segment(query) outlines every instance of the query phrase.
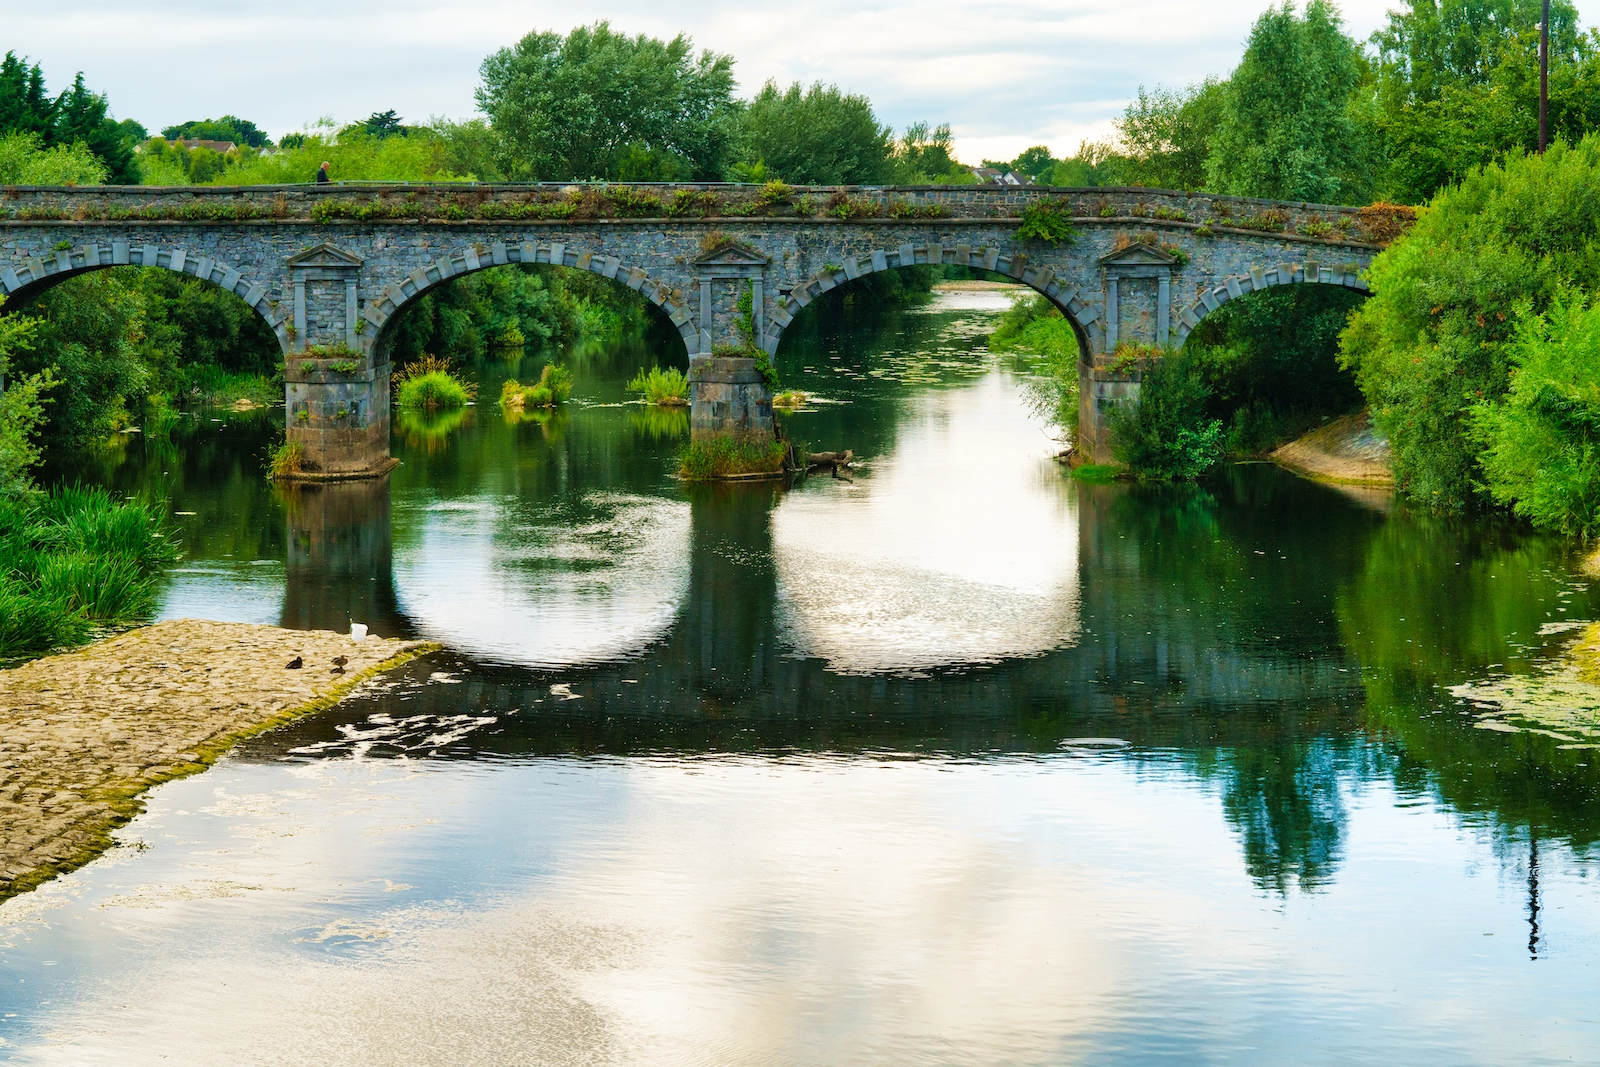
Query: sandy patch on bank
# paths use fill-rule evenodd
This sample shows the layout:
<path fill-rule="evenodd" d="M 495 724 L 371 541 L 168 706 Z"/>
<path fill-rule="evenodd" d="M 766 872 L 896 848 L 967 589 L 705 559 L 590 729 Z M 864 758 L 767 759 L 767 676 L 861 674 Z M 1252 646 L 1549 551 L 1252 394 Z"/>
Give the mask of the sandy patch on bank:
<path fill-rule="evenodd" d="M 296 631 L 261 625 L 177 619 L 136 630 L 76 651 L 40 659 L 0 673 L 0 900 L 83 864 L 111 844 L 109 832 L 141 811 L 140 794 L 156 783 L 202 770 L 242 738 L 332 704 L 363 679 L 438 645 L 370 637 L 362 641 L 325 631 Z M 331 672 L 336 656 L 348 658 L 341 674 Z M 288 670 L 285 664 L 298 656 L 304 666 Z"/>
<path fill-rule="evenodd" d="M 1393 476 L 1390 467 L 1390 448 L 1387 440 L 1372 427 L 1367 412 L 1363 411 L 1331 422 L 1272 452 L 1271 458 L 1284 467 L 1312 478 L 1346 485 L 1369 486 L 1393 486 Z"/>

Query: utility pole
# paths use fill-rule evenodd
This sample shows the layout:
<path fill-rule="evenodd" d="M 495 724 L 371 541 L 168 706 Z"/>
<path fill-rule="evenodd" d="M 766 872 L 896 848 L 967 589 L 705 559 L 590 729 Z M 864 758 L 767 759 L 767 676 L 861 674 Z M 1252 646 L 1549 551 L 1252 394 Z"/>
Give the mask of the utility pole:
<path fill-rule="evenodd" d="M 1548 144 L 1548 81 L 1550 0 L 1543 0 L 1543 12 L 1540 27 L 1539 56 L 1540 73 L 1538 150 L 1541 155 L 1545 152 Z"/>

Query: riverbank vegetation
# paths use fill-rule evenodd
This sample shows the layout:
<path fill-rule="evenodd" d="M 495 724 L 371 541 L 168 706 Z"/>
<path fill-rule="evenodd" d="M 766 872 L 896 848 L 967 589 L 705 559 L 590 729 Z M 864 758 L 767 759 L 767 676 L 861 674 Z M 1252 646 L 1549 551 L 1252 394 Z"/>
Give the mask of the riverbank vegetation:
<path fill-rule="evenodd" d="M 85 642 L 102 632 L 148 620 L 153 612 L 160 571 L 180 559 L 180 548 L 160 505 L 116 499 L 103 488 L 56 487 L 52 490 L 0 497 L 0 558 L 6 562 L 0 577 L 0 661 Z"/>
<path fill-rule="evenodd" d="M 689 383 L 685 373 L 675 368 L 652 367 L 647 371 L 643 369 L 625 386 L 629 391 L 640 393 L 647 404 L 672 406 L 683 406 L 689 404 Z"/>
<path fill-rule="evenodd" d="M 679 454 L 679 477 L 687 481 L 702 481 L 763 475 L 776 475 L 782 473 L 789 446 L 783 440 L 760 441 L 720 436 L 691 441 Z"/>

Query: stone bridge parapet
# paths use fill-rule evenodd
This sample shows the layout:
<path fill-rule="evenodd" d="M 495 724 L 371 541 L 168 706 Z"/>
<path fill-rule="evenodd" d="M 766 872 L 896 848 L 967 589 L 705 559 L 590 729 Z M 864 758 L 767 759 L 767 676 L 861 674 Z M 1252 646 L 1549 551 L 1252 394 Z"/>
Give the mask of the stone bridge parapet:
<path fill-rule="evenodd" d="M 917 265 L 957 264 L 1013 279 L 1044 295 L 1069 319 L 1081 346 L 1080 447 L 1104 458 L 1103 413 L 1136 391 L 1137 383 L 1103 371 L 1123 350 L 1153 351 L 1181 344 L 1203 317 L 1227 301 L 1274 285 L 1316 283 L 1365 289 L 1362 274 L 1394 220 L 1380 211 L 1157 190 L 979 186 L 801 188 L 722 185 L 333 185 L 328 186 L 16 188 L 0 189 L 0 292 L 19 303 L 70 276 L 115 266 L 156 267 L 188 274 L 234 292 L 265 319 L 284 351 L 288 433 L 322 471 L 359 473 L 387 467 L 389 359 L 392 325 L 413 300 L 454 278 L 496 265 L 544 264 L 594 272 L 640 293 L 675 324 L 691 358 L 776 351 L 784 330 L 810 301 L 867 274 Z M 1060 244 L 1018 239 L 1019 227 L 1041 208 L 1070 218 L 1075 236 Z"/>

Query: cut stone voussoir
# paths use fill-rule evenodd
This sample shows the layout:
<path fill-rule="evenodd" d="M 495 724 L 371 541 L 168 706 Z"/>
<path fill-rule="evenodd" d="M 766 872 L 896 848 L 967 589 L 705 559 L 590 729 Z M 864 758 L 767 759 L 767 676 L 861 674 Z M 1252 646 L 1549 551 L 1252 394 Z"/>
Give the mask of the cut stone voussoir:
<path fill-rule="evenodd" d="M 176 619 L 135 630 L 79 650 L 40 659 L 0 673 L 0 901 L 84 864 L 111 844 L 110 832 L 142 810 L 141 794 L 154 784 L 203 770 L 241 739 L 337 702 L 361 681 L 438 645 L 372 637 L 360 640 L 326 631 L 299 631 L 260 625 Z M 341 673 L 333 673 L 335 657 L 344 657 Z"/>

